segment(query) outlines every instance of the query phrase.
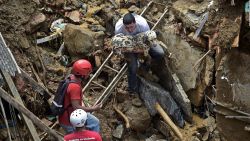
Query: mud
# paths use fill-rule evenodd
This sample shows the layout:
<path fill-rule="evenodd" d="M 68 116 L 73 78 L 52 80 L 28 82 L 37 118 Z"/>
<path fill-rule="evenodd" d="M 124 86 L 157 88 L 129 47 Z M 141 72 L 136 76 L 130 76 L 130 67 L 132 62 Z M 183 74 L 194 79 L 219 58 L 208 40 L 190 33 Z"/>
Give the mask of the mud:
<path fill-rule="evenodd" d="M 31 0 L 23 0 L 19 1 L 13 0 L 0 1 L 0 30 L 17 61 L 18 65 L 31 75 L 33 78 L 37 78 L 34 74 L 35 71 L 41 79 L 35 80 L 43 82 L 50 91 L 55 91 L 59 82 L 68 72 L 68 68 L 59 64 L 56 58 L 55 53 L 62 42 L 60 39 L 38 47 L 34 43 L 35 39 L 37 35 L 42 36 L 48 32 L 49 23 L 44 28 L 41 33 L 36 33 L 32 34 L 27 32 L 27 25 L 30 20 L 32 15 L 38 12 L 38 6 Z M 249 113 L 250 102 L 250 98 L 248 94 L 250 74 L 248 65 L 250 60 L 248 52 L 243 52 L 233 49 L 230 53 L 224 56 L 222 66 L 218 68 L 217 79 L 217 100 L 225 103 L 229 107 L 244 111 Z M 240 19 L 238 14 L 242 12 L 242 3 L 240 2 L 234 7 L 230 6 L 229 3 L 219 3 L 221 6 L 218 11 L 211 11 L 210 15 L 210 19 L 206 25 L 202 33 L 212 35 L 219 31 L 219 37 L 215 40 L 214 45 L 219 45 L 230 48 L 233 40 L 238 33 Z M 124 78 L 109 100 L 104 106 L 102 110 L 94 113 L 100 119 L 101 125 L 101 134 L 104 140 L 109 141 L 113 139 L 112 134 L 118 125 L 124 124 L 124 120 L 113 110 L 113 105 L 117 105 L 124 113 L 133 115 L 133 113 L 126 113 L 129 109 L 133 109 L 132 99 L 128 96 L 128 93 L 120 93 L 126 90 L 126 78 Z M 47 104 L 46 100 L 32 89 L 31 84 L 27 84 L 22 80 L 18 77 L 14 78 L 16 85 L 27 108 L 41 119 L 47 116 Z M 248 132 L 243 131 L 246 123 L 241 121 L 233 121 L 230 119 L 225 119 L 223 115 L 218 114 L 216 118 L 218 122 L 218 130 L 225 136 L 231 135 L 231 138 L 225 138 L 225 140 L 239 140 L 249 138 Z M 206 139 L 207 134 L 214 134 L 215 130 L 210 131 L 204 129 L 209 125 L 205 120 L 194 114 L 193 119 L 193 124 L 186 123 L 184 129 L 181 129 L 185 141 L 189 141 L 197 138 L 200 140 Z M 126 129 L 122 140 L 145 140 L 155 134 L 161 134 L 153 125 L 153 123 L 147 122 L 148 129 L 136 130 L 130 129 Z M 86 93 L 86 102 L 92 106 L 103 91 L 93 86 L 90 92 Z M 161 9 L 165 6 L 155 7 L 152 13 L 145 14 L 154 22 L 158 19 L 160 14 L 157 10 Z M 102 74 L 102 78 L 98 80 L 101 84 L 106 85 L 110 82 L 110 77 L 115 75 L 106 71 Z M 178 57 L 175 61 L 181 63 L 178 59 L 182 58 L 186 59 L 194 56 L 174 54 Z M 178 32 L 181 38 L 175 38 L 176 42 L 180 42 L 182 39 L 186 39 L 183 35 L 181 27 Z M 26 136 L 25 140 L 29 140 L 29 136 L 26 129 L 20 137 Z M 164 137 L 170 140 L 178 140 L 171 131 L 171 137 Z M 0 139 L 6 139 L 5 132 L 1 130 Z M 198 94 L 203 94 L 205 88 L 201 84 L 202 90 Z M 191 75 L 187 73 L 180 77 L 184 78 Z M 185 85 L 192 85 L 192 89 L 196 85 L 191 82 Z M 171 25 L 175 28 L 181 24 L 177 23 Z M 204 80 L 206 84 L 210 85 L 212 81 Z M 115 19 L 108 19 L 107 21 L 114 23 Z M 102 59 L 108 54 L 102 52 L 100 56 L 104 56 Z M 119 69 L 119 63 L 114 63 L 109 65 L 116 65 Z M 114 31 L 108 28 L 109 33 L 106 37 Z M 187 63 L 179 64 L 178 69 Z M 208 136 L 210 140 L 215 140 L 212 136 Z M 185 68 L 191 69 L 191 64 Z M 201 82 L 204 76 L 200 75 Z M 222 76 L 226 77 L 228 79 L 221 79 Z M 214 118 L 208 113 L 209 118 Z M 113 25 L 111 24 L 109 28 L 113 28 Z M 167 18 L 171 20 L 171 15 Z M 215 139 L 220 140 L 220 136 Z M 55 48 L 47 48 L 52 46 Z M 61 128 L 57 129 L 61 132 Z M 99 1 L 99 4 L 104 1 Z M 97 3 L 92 4 L 97 6 Z M 178 51 L 179 48 L 174 48 Z M 235 114 L 227 111 L 230 114 Z M 22 123 L 20 128 L 23 128 Z M 193 73 L 198 75 L 195 71 Z M 57 18 L 50 15 L 53 18 Z M 166 4 L 165 0 L 163 3 Z M 159 0 L 158 2 L 163 2 Z M 168 80 L 163 80 L 164 82 Z"/>

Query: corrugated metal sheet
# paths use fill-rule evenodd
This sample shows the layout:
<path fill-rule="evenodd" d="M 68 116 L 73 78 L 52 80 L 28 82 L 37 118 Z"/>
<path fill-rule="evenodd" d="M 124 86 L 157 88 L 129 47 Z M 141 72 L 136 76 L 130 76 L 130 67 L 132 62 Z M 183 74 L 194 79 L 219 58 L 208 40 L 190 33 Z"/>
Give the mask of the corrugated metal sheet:
<path fill-rule="evenodd" d="M 15 76 L 15 74 L 16 72 L 21 73 L 21 72 L 15 60 L 13 55 L 10 50 L 7 46 L 1 33 L 0 31 L 0 69 L 5 71 L 9 73 L 11 74 L 9 75 Z"/>

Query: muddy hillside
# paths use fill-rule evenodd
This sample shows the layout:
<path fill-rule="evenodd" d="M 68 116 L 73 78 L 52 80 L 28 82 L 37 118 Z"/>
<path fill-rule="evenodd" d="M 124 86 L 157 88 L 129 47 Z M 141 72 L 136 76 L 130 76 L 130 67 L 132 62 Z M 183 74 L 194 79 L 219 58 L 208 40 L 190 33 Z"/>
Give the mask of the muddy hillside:
<path fill-rule="evenodd" d="M 83 77 L 79 93 L 83 95 L 81 101 L 86 109 L 102 104 L 102 108 L 91 113 L 99 120 L 100 128 L 100 135 L 103 141 L 248 141 L 250 137 L 250 97 L 249 93 L 250 71 L 250 4 L 248 0 L 128 0 L 0 0 L 0 112 L 0 141 L 41 141 L 62 140 L 66 133 L 59 123 L 58 116 L 53 115 L 50 107 L 55 96 L 59 83 L 73 72 L 72 65 L 80 59 L 88 59 L 92 66 L 90 77 Z M 151 29 L 137 34 L 125 34 L 132 27 L 124 26 L 124 34 L 116 34 L 116 23 L 128 13 L 143 17 Z M 127 57 L 130 52 L 137 55 L 135 74 L 136 79 L 131 82 L 131 65 L 134 57 Z M 158 46 L 162 51 L 162 56 L 158 61 L 150 49 Z M 136 91 L 131 93 L 128 84 L 136 84 Z M 139 27 L 137 19 L 133 24 L 135 29 Z"/>

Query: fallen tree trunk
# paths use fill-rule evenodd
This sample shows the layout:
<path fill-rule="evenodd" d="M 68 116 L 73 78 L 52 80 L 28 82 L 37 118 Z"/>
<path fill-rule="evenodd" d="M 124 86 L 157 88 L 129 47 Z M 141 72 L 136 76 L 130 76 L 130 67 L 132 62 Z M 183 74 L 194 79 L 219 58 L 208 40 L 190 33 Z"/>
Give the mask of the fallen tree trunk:
<path fill-rule="evenodd" d="M 4 89 L 0 88 L 0 97 L 7 101 L 10 105 L 14 106 L 17 110 L 25 115 L 38 127 L 42 130 L 50 134 L 55 137 L 58 141 L 62 141 L 64 139 L 56 133 L 57 132 L 52 129 L 51 129 L 48 127 L 36 116 L 25 107 L 22 105 L 16 100 L 7 93 Z"/>

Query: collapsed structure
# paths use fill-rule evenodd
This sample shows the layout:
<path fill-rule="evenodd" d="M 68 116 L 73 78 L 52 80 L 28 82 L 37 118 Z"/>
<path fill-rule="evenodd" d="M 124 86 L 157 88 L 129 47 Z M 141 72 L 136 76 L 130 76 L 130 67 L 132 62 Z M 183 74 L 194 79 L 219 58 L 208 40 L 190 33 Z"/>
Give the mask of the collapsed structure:
<path fill-rule="evenodd" d="M 159 38 L 166 50 L 167 54 L 165 58 L 166 62 L 160 66 L 152 66 L 152 76 L 142 73 L 143 77 L 150 76 L 145 80 L 160 84 L 159 89 L 150 91 L 155 92 L 164 89 L 169 95 L 161 99 L 165 102 L 175 102 L 183 115 L 185 120 L 191 123 L 193 122 L 193 112 L 197 111 L 205 116 L 209 116 L 216 112 L 216 123 L 222 139 L 229 140 L 236 140 L 249 139 L 249 103 L 250 98 L 248 94 L 248 61 L 249 54 L 248 50 L 249 42 L 249 4 L 244 1 L 217 1 L 213 0 L 193 1 L 182 0 L 170 1 L 116 1 L 110 0 L 108 6 L 99 1 L 90 2 L 84 1 L 65 1 L 56 0 L 52 2 L 44 1 L 37 1 L 26 7 L 30 8 L 43 7 L 40 11 L 29 11 L 31 16 L 23 16 L 21 21 L 13 21 L 12 28 L 8 29 L 5 22 L 0 22 L 1 31 L 14 55 L 20 68 L 24 68 L 34 76 L 35 80 L 24 71 L 15 78 L 16 86 L 22 98 L 31 90 L 47 99 L 54 95 L 50 93 L 56 88 L 48 86 L 56 85 L 67 72 L 66 66 L 70 66 L 69 58 L 73 61 L 79 58 L 88 57 L 95 63 L 96 68 L 101 68 L 111 51 L 110 38 L 113 34 L 115 23 L 127 9 L 131 4 L 135 4 L 139 7 L 146 7 L 144 11 L 133 6 L 128 10 L 144 14 L 143 15 L 152 27 L 161 33 Z M 107 99 L 114 91 L 119 98 L 125 97 L 122 90 L 126 87 L 122 82 L 125 69 L 120 58 L 115 55 L 110 58 L 105 68 L 115 68 L 120 69 L 119 82 L 115 83 L 109 79 L 115 75 L 116 69 L 111 73 L 105 69 L 88 89 L 89 104 L 94 104 L 96 100 Z M 147 112 L 156 114 L 150 110 L 152 103 L 148 104 L 147 111 L 140 100 L 132 101 L 133 107 L 121 108 L 127 102 L 119 102 L 118 98 L 115 109 L 120 113 L 125 113 L 133 129 L 139 132 L 150 125 L 151 118 Z M 25 1 L 12 4 L 8 2 L 4 3 L 0 0 L 0 7 L 8 13 L 14 12 L 5 9 L 9 5 L 19 7 L 16 5 L 25 5 Z M 39 101 L 44 106 L 46 101 L 28 96 L 26 106 L 33 106 Z M 118 126 L 114 130 L 113 136 L 120 139 L 124 136 L 124 127 Z M 54 15 L 63 15 L 64 21 L 51 26 L 47 24 L 55 21 L 59 18 L 51 16 Z M 160 129 L 163 124 L 155 123 L 156 127 L 163 135 L 168 136 L 169 128 L 167 133 Z M 19 56 L 15 46 L 30 56 L 28 57 Z M 47 46 L 56 48 L 57 53 L 47 53 Z M 56 136 L 54 132 L 43 125 L 36 125 Z M 40 140 L 34 131 L 32 135 L 34 140 Z M 103 93 L 102 98 L 94 97 L 97 93 Z M 2 71 L 13 72 L 5 67 L 1 67 Z M 25 29 L 13 30 L 18 28 L 25 23 Z M 31 86 L 23 85 L 23 81 L 29 82 Z M 161 106 L 170 115 L 168 107 Z M 162 92 L 157 99 L 161 98 L 166 92 Z M 38 111 L 29 109 L 38 116 Z M 46 109 L 41 108 L 41 113 L 45 113 Z M 207 110 L 198 111 L 205 106 Z M 142 119 L 132 118 L 136 115 Z M 206 139 L 205 132 L 201 137 Z M 20 60 L 28 60 L 28 64 Z M 207 133 L 215 133 L 213 129 Z M 107 90 L 109 83 L 112 88 Z M 3 18 L 9 14 L 3 14 Z M 165 101 L 163 99 L 172 96 Z M 139 111 L 145 111 L 141 115 Z M 99 87 L 104 88 L 101 92 Z M 25 68 L 27 64 L 31 66 Z M 146 85 L 150 85 L 142 80 Z M 104 135 L 111 132 L 107 131 Z M 189 137 L 184 139 L 189 140 Z"/>

